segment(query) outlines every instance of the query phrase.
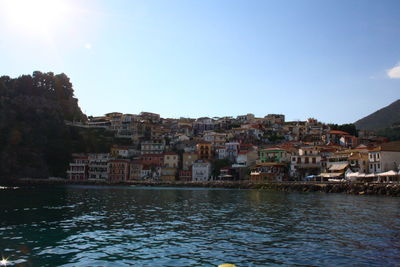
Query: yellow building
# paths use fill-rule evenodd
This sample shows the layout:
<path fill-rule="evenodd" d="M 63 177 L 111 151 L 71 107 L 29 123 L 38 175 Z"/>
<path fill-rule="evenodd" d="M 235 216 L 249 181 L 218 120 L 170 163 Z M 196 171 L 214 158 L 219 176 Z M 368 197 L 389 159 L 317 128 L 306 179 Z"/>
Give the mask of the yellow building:
<path fill-rule="evenodd" d="M 198 156 L 197 153 L 191 152 L 186 152 L 182 154 L 184 155 L 183 156 L 182 169 L 185 170 L 190 170 L 191 167 L 196 160 L 198 160 Z"/>
<path fill-rule="evenodd" d="M 176 179 L 177 172 L 177 168 L 171 168 L 165 167 L 161 169 L 161 180 L 164 181 L 175 181 Z"/>
<path fill-rule="evenodd" d="M 179 161 L 179 157 L 177 153 L 171 152 L 167 152 L 165 153 L 164 154 L 164 166 L 168 168 L 178 168 Z"/>

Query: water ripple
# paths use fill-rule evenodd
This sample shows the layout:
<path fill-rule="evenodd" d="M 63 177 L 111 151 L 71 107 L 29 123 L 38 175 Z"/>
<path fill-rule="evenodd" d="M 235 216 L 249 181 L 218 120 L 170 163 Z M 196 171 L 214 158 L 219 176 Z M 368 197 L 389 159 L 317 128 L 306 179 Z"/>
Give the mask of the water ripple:
<path fill-rule="evenodd" d="M 400 262 L 400 199 L 367 196 L 363 197 L 342 195 L 313 193 L 305 194 L 272 192 L 253 190 L 208 190 L 143 188 L 66 186 L 57 188 L 37 187 L 33 192 L 23 188 L 14 191 L 2 190 L 0 194 L 0 253 L 9 258 L 12 265 L 23 266 L 211 266 L 230 261 L 240 266 L 292 265 L 297 266 L 395 266 Z"/>

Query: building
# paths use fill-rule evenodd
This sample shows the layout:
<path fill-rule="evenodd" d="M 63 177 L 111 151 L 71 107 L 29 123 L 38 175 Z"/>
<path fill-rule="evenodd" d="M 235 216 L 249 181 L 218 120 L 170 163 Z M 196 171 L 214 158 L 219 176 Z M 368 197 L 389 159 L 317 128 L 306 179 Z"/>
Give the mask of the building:
<path fill-rule="evenodd" d="M 238 115 L 236 119 L 239 123 L 246 123 L 253 122 L 255 118 L 254 114 L 249 113 L 245 115 Z"/>
<path fill-rule="evenodd" d="M 400 167 L 400 141 L 395 141 L 397 142 L 392 142 L 384 143 L 377 147 L 378 148 L 373 149 L 368 152 L 368 156 L 369 172 L 374 173 L 386 172 L 392 170 L 398 171 Z"/>
<path fill-rule="evenodd" d="M 97 117 L 89 117 L 88 119 L 88 123 L 87 123 L 89 128 L 101 128 L 108 129 L 111 125 L 110 118 L 109 118 L 105 116 L 101 116 Z"/>
<path fill-rule="evenodd" d="M 176 168 L 165 167 L 161 168 L 161 180 L 164 181 L 175 181 L 176 179 L 177 172 L 177 168 Z"/>
<path fill-rule="evenodd" d="M 163 166 L 169 168 L 178 168 L 179 164 L 179 157 L 177 153 L 173 152 L 168 152 L 164 153 L 164 162 Z"/>
<path fill-rule="evenodd" d="M 141 171 L 141 179 L 146 180 L 156 181 L 160 180 L 161 174 L 161 167 L 159 166 L 143 166 L 143 167 Z"/>
<path fill-rule="evenodd" d="M 288 180 L 288 169 L 287 164 L 283 163 L 275 162 L 270 162 L 266 163 L 260 163 L 251 169 L 250 178 L 251 181 L 256 182 L 264 182 L 269 181 L 267 182 L 276 181 L 283 181 Z"/>
<path fill-rule="evenodd" d="M 164 152 L 165 148 L 165 141 L 163 140 L 153 140 L 151 141 L 143 141 L 141 144 L 141 154 L 161 154 Z"/>
<path fill-rule="evenodd" d="M 346 135 L 348 136 L 342 136 L 339 141 L 341 146 L 349 148 L 356 147 L 359 143 L 359 139 L 357 137 L 350 135 Z"/>
<path fill-rule="evenodd" d="M 146 120 L 152 122 L 152 123 L 156 123 L 160 122 L 160 115 L 155 113 L 147 112 L 141 112 L 139 115 L 142 120 Z"/>
<path fill-rule="evenodd" d="M 111 147 L 111 156 L 115 158 L 128 158 L 129 156 L 129 147 L 127 146 L 121 146 L 115 145 Z"/>
<path fill-rule="evenodd" d="M 192 181 L 192 170 L 191 168 L 188 170 L 180 170 L 179 173 L 179 180 L 182 181 Z"/>
<path fill-rule="evenodd" d="M 198 135 L 203 133 L 205 131 L 213 130 L 214 128 L 214 124 L 212 119 L 207 117 L 202 117 L 204 118 L 199 118 L 195 121 L 194 121 L 192 125 L 193 129 L 194 135 Z"/>
<path fill-rule="evenodd" d="M 219 146 L 215 148 L 215 154 L 217 159 L 225 159 L 227 158 L 226 147 L 224 146 Z"/>
<path fill-rule="evenodd" d="M 84 154 L 74 154 L 72 155 L 73 159 L 72 162 L 69 164 L 69 168 L 67 172 L 68 178 L 69 180 L 80 181 L 87 180 L 88 178 L 88 165 L 89 159 L 88 161 L 88 156 Z"/>
<path fill-rule="evenodd" d="M 142 171 L 143 165 L 140 160 L 135 160 L 130 162 L 130 169 L 129 167 L 130 172 L 129 176 L 129 180 L 142 180 Z"/>
<path fill-rule="evenodd" d="M 291 156 L 291 164 L 290 174 L 293 178 L 298 179 L 302 179 L 307 176 L 312 175 L 319 175 L 321 172 L 321 161 L 320 148 L 316 146 L 310 146 L 308 147 L 303 147 L 298 150 L 298 155 Z"/>
<path fill-rule="evenodd" d="M 124 182 L 128 180 L 130 175 L 129 171 L 129 167 L 130 161 L 125 159 L 113 159 L 108 161 L 108 175 L 109 181 L 114 182 Z"/>
<path fill-rule="evenodd" d="M 207 131 L 206 133 L 205 131 L 203 137 L 204 141 L 211 143 L 214 146 L 222 145 L 226 142 L 227 138 L 227 134 L 225 133 L 218 133 L 211 131 Z"/>
<path fill-rule="evenodd" d="M 233 174 L 232 176 L 232 171 L 231 169 L 226 167 L 227 168 L 221 168 L 220 170 L 220 174 L 218 176 L 218 180 L 225 181 L 232 181 L 234 178 Z"/>
<path fill-rule="evenodd" d="M 182 165 L 182 169 L 186 171 L 190 169 L 191 169 L 192 166 L 194 162 L 198 160 L 198 156 L 197 153 L 191 152 L 184 152 L 183 155 Z"/>
<path fill-rule="evenodd" d="M 95 179 L 108 180 L 108 162 L 110 158 L 110 154 L 108 153 L 90 153 L 88 157 L 88 162 L 89 160 L 88 167 L 89 167 L 88 174 L 88 178 L 91 179 Z"/>
<path fill-rule="evenodd" d="M 280 124 L 284 124 L 285 122 L 285 115 L 281 114 L 268 114 L 268 115 L 264 117 L 264 118 L 268 125 Z"/>
<path fill-rule="evenodd" d="M 241 166 L 243 167 L 247 167 L 251 166 L 255 164 L 257 160 L 257 151 L 240 151 L 236 159 L 236 164 L 233 164 L 232 167 L 237 167 Z"/>
<path fill-rule="evenodd" d="M 369 172 L 368 157 L 368 151 L 355 151 L 357 152 L 352 152 L 350 156 L 348 158 L 348 162 L 352 171 L 355 172 L 363 173 L 367 173 Z"/>
<path fill-rule="evenodd" d="M 192 181 L 209 181 L 211 178 L 211 164 L 207 161 L 201 160 L 197 160 L 192 166 Z"/>
<path fill-rule="evenodd" d="M 225 143 L 226 154 L 226 158 L 233 162 L 235 161 L 239 153 L 239 151 L 240 143 L 236 142 L 227 142 L 229 143 Z"/>
<path fill-rule="evenodd" d="M 159 167 L 163 166 L 164 162 L 164 155 L 162 154 L 144 154 L 140 156 L 140 160 L 143 165 L 146 166 L 159 166 Z"/>
<path fill-rule="evenodd" d="M 325 136 L 325 140 L 326 144 L 334 144 L 349 148 L 354 147 L 358 145 L 358 138 L 349 134 L 349 133 L 343 131 L 337 130 L 331 130 L 327 132 Z"/>
<path fill-rule="evenodd" d="M 212 147 L 211 143 L 205 142 L 201 142 L 203 143 L 198 143 L 196 146 L 196 150 L 198 157 L 198 159 L 205 160 L 210 160 L 212 157 Z"/>
<path fill-rule="evenodd" d="M 105 115 L 110 122 L 110 126 L 109 129 L 113 131 L 116 131 L 120 130 L 122 125 L 121 120 L 123 114 L 118 112 L 112 112 L 110 113 L 105 114 Z"/>
<path fill-rule="evenodd" d="M 259 159 L 258 160 L 259 163 L 274 162 L 280 162 L 278 163 L 286 162 L 290 162 L 291 157 L 291 153 L 284 149 L 277 147 L 273 147 L 275 148 L 268 148 L 260 150 L 258 152 Z"/>

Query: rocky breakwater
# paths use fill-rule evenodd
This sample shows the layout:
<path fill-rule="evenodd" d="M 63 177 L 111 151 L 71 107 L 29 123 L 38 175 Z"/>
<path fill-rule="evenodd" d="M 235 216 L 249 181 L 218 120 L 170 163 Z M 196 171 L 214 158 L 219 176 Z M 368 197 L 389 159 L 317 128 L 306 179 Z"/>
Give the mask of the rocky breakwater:
<path fill-rule="evenodd" d="M 343 193 L 361 195 L 376 195 L 395 196 L 400 197 L 400 183 L 345 183 L 341 182 L 335 183 L 283 183 L 276 183 L 264 184 L 260 187 L 263 189 L 270 189 L 291 192 L 291 191 L 302 192 L 314 192 L 337 193 Z"/>

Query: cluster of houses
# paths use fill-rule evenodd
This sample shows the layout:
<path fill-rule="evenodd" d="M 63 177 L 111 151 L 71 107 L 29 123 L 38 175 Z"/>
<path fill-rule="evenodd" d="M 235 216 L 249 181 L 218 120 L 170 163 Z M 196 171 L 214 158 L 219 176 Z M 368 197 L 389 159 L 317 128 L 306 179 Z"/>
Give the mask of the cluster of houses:
<path fill-rule="evenodd" d="M 379 181 L 384 182 L 399 179 L 400 155 L 400 142 L 389 142 L 370 131 L 360 131 L 357 137 L 343 131 L 333 130 L 328 125 L 313 119 L 286 122 L 283 114 L 270 114 L 262 118 L 257 118 L 253 114 L 231 117 L 165 119 L 154 113 L 144 112 L 137 115 L 114 112 L 100 117 L 89 117 L 89 121 L 84 125 L 71 123 L 70 125 L 89 128 L 103 128 L 114 133 L 115 137 L 129 139 L 130 146 L 113 145 L 108 153 L 74 154 L 68 172 L 68 178 L 72 180 L 100 180 L 112 182 L 120 182 L 140 180 L 155 181 L 174 181 L 249 180 L 255 182 L 301 180 L 340 180 Z"/>

